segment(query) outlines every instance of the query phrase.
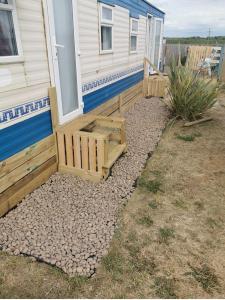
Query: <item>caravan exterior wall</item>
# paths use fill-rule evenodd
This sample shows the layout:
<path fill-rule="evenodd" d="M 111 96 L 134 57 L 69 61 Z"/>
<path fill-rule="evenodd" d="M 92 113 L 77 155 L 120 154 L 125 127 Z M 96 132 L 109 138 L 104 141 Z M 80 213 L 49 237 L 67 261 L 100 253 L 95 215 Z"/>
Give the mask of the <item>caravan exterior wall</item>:
<path fill-rule="evenodd" d="M 149 12 L 152 17 L 152 35 L 151 42 L 155 44 L 157 40 L 156 31 L 156 21 L 159 20 L 161 25 L 160 30 L 160 46 L 158 51 L 162 52 L 162 39 L 164 14 L 143 1 L 117 1 L 109 0 L 105 1 L 79 0 L 78 3 L 79 29 L 81 60 L 82 90 L 83 92 L 84 112 L 88 112 L 125 90 L 143 80 L 143 63 L 146 53 L 147 31 L 147 16 Z M 101 5 L 105 5 L 106 3 L 110 4 L 106 8 L 112 9 L 113 20 L 112 23 L 112 51 L 108 53 L 101 53 Z M 136 51 L 131 51 L 131 37 L 132 33 L 131 24 L 132 20 L 137 20 L 138 28 L 136 35 L 137 41 L 137 46 Z M 159 56 L 156 66 L 159 66 L 161 57 Z"/>
<path fill-rule="evenodd" d="M 151 42 L 153 50 L 157 48 L 156 44 L 162 41 L 164 13 L 149 4 L 144 0 L 75 0 L 78 18 L 78 27 L 82 88 L 84 107 L 84 114 L 90 111 L 117 95 L 143 80 L 143 60 L 146 53 L 146 44 Z M 33 0 L 29 1 L 21 0 L 8 0 L 9 9 L 13 12 L 18 47 L 21 51 L 16 59 L 0 57 L 0 161 L 5 159 L 21 151 L 31 145 L 52 134 L 48 89 L 54 80 L 50 71 L 52 58 L 47 49 L 50 41 L 45 38 L 49 36 L 48 27 L 44 19 L 43 4 L 50 0 Z M 112 51 L 101 51 L 101 24 L 112 27 Z M 101 5 L 112 9 L 112 22 L 109 24 L 101 18 Z M 148 42 L 147 22 L 151 15 L 151 37 Z M 160 32 L 161 36 L 157 36 L 156 23 L 161 22 Z M 132 29 L 132 20 L 136 21 L 137 29 Z M 0 11 L 2 6 L 7 4 L 0 4 Z M 131 47 L 131 35 L 132 37 L 132 50 Z"/>
<path fill-rule="evenodd" d="M 54 43 L 51 20 L 55 16 L 53 10 L 49 10 L 53 3 L 58 5 L 57 9 L 59 20 L 61 19 L 61 7 L 65 8 L 72 7 L 70 18 L 71 23 L 65 22 L 65 24 L 72 24 L 73 28 L 69 25 L 65 33 L 75 32 L 74 56 L 67 56 L 64 51 L 64 59 L 70 57 L 75 63 L 75 70 L 69 60 L 70 71 L 78 78 L 74 84 L 78 90 L 79 105 L 80 111 L 87 113 L 95 109 L 111 99 L 127 90 L 126 101 L 128 97 L 134 98 L 142 92 L 143 64 L 145 54 L 159 66 L 162 40 L 164 13 L 159 10 L 144 0 L 13 0 L 0 1 L 0 194 L 0 216 L 6 213 L 28 194 L 47 180 L 51 174 L 57 170 L 56 145 L 52 125 L 49 95 L 49 87 L 56 85 L 57 92 L 61 90 L 62 86 L 57 74 L 54 62 L 59 60 L 58 47 L 65 48 L 62 44 Z M 62 73 L 66 95 L 71 96 L 70 90 L 73 86 L 73 82 L 68 84 L 71 79 L 67 66 L 63 65 L 66 73 Z M 57 93 L 58 101 L 58 114 L 62 105 L 62 98 Z M 63 100 L 70 109 L 68 97 L 64 97 Z M 64 19 L 68 14 L 68 10 L 64 9 Z M 66 42 L 72 42 L 69 34 Z M 62 26 L 57 26 L 60 31 Z M 64 37 L 64 31 L 60 35 Z"/>
<path fill-rule="evenodd" d="M 50 79 L 48 63 L 48 59 L 45 36 L 45 32 L 42 5 L 41 0 L 37 1 L 16 0 L 11 2 L 13 6 L 14 11 L 17 15 L 17 19 L 18 23 L 16 24 L 19 35 L 17 38 L 17 45 L 20 41 L 22 48 L 21 55 L 16 62 L 13 57 L 6 58 L 0 55 L 0 162 L 48 136 L 52 133 L 50 111 L 50 105 L 48 95 L 48 89 L 50 86 Z"/>

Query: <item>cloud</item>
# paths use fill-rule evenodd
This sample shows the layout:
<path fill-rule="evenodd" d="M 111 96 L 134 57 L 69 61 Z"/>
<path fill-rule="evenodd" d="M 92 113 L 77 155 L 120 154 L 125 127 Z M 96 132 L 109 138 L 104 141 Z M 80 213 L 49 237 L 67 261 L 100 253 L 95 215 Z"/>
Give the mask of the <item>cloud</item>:
<path fill-rule="evenodd" d="M 156 6 L 161 9 L 166 13 L 165 26 L 165 36 L 191 36 L 195 35 L 207 37 L 210 29 L 211 29 L 211 35 L 225 35 L 225 0 L 150 0 L 150 2 Z"/>

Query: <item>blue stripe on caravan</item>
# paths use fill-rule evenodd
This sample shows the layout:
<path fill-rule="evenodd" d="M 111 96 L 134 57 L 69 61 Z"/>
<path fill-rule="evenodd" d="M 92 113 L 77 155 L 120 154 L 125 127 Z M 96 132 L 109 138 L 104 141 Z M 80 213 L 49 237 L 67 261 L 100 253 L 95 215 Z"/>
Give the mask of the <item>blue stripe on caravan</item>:
<path fill-rule="evenodd" d="M 164 18 L 165 14 L 165 13 L 156 7 L 145 0 L 98 0 L 98 2 L 101 2 L 110 5 L 117 5 L 122 7 L 130 11 L 131 15 L 142 15 L 146 17 L 148 13 L 156 17 L 163 18 Z"/>
<path fill-rule="evenodd" d="M 19 152 L 32 145 L 45 138 L 53 133 L 52 129 L 51 116 L 50 110 L 29 119 L 8 127 L 4 129 L 0 130 L 0 161 L 4 160 Z"/>
<path fill-rule="evenodd" d="M 142 71 L 135 74 L 124 79 L 118 81 L 101 89 L 98 90 L 84 96 L 83 95 L 84 107 L 84 113 L 86 113 L 94 109 L 108 100 L 112 98 L 131 87 L 136 84 L 142 80 L 144 76 L 144 72 Z"/>

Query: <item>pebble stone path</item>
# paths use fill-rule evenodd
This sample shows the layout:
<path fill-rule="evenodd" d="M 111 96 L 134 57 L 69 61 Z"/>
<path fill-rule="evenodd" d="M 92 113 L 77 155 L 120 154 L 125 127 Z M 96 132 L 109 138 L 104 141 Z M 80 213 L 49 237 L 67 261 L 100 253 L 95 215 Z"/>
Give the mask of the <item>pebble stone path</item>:
<path fill-rule="evenodd" d="M 107 181 L 96 184 L 90 183 L 69 175 L 55 174 L 42 186 L 26 197 L 24 201 L 15 209 L 8 213 L 5 217 L 0 219 L 0 249 L 10 254 L 30 256 L 36 259 L 58 267 L 71 276 L 79 275 L 90 276 L 94 274 L 97 266 L 103 256 L 106 255 L 117 224 L 118 212 L 130 197 L 135 188 L 134 186 L 137 179 L 144 167 L 149 153 L 154 150 L 159 140 L 168 118 L 168 112 L 162 102 L 156 98 L 150 99 L 140 99 L 125 115 L 127 123 L 128 152 L 117 161 L 112 170 L 112 174 Z"/>

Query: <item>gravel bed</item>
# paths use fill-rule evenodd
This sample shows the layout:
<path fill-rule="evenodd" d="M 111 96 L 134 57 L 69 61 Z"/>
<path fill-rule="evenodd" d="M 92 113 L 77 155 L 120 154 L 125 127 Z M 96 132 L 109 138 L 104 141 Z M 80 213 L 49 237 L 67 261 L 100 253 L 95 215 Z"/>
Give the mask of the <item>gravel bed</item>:
<path fill-rule="evenodd" d="M 168 118 L 168 112 L 160 100 L 156 98 L 150 99 L 140 99 L 125 115 L 127 123 L 128 152 L 117 161 L 112 170 L 111 176 L 104 182 L 97 184 L 91 183 L 70 175 L 54 174 L 46 183 L 29 195 L 25 199 L 17 208 L 8 213 L 5 217 L 0 219 L 0 249 L 14 255 L 25 255 L 58 267 L 71 276 L 78 275 L 90 276 L 94 274 L 97 266 L 102 257 L 106 255 L 117 224 L 118 212 L 121 207 L 130 197 L 135 188 L 135 182 L 143 169 L 149 154 L 155 149 Z"/>

